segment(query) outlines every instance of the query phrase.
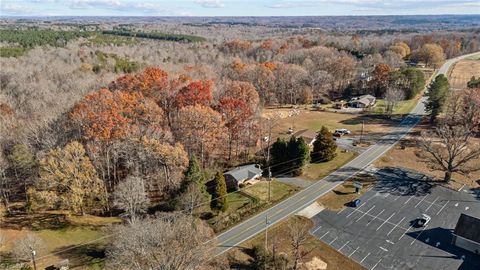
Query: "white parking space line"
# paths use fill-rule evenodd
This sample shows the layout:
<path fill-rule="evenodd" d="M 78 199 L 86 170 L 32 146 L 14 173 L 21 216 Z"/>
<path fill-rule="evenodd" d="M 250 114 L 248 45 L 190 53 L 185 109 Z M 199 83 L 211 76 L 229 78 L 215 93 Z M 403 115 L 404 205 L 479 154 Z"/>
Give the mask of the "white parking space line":
<path fill-rule="evenodd" d="M 348 208 L 346 207 L 343 208 L 343 209 L 338 212 L 337 211 L 337 215 L 341 213 Z"/>
<path fill-rule="evenodd" d="M 377 267 L 377 266 L 382 260 L 384 258 L 381 258 L 373 267 L 373 268 L 370 269 L 373 270 Z"/>
<path fill-rule="evenodd" d="M 372 221 L 378 218 L 378 216 L 382 214 L 385 210 L 384 208 L 383 210 L 374 217 L 373 218 L 373 219 L 369 221 L 366 225 L 368 226 Z"/>
<path fill-rule="evenodd" d="M 407 217 L 403 217 L 398 223 L 394 225 L 394 227 L 387 233 L 387 237 L 398 225 L 399 224 Z"/>
<path fill-rule="evenodd" d="M 425 226 L 425 227 L 417 236 L 411 243 L 410 245 L 412 245 L 420 236 L 427 228 L 429 225 Z"/>
<path fill-rule="evenodd" d="M 338 236 L 337 236 L 328 244 L 332 245 L 338 238 Z"/>
<path fill-rule="evenodd" d="M 365 204 L 361 204 L 358 208 L 354 208 L 356 209 L 350 213 L 350 214 L 345 217 L 348 218 L 354 213 L 358 211 L 359 211 L 360 208 L 366 204 L 364 203 Z"/>
<path fill-rule="evenodd" d="M 373 206 L 359 218 L 354 222 L 357 222 L 370 212 L 374 207 L 375 209 L 375 205 Z"/>
<path fill-rule="evenodd" d="M 461 188 L 457 190 L 460 191 L 464 188 L 466 184 L 463 184 Z"/>
<path fill-rule="evenodd" d="M 363 261 L 372 253 L 369 252 L 360 262 L 360 264 L 364 262 Z"/>
<path fill-rule="evenodd" d="M 386 219 L 388 220 L 384 220 L 384 222 L 375 230 L 377 231 L 387 222 L 388 222 L 389 219 L 395 215 L 395 213 L 391 213 L 393 214 L 388 218 Z"/>
<path fill-rule="evenodd" d="M 329 233 L 329 231 L 328 231 L 323 235 L 318 239 L 321 239 Z"/>
<path fill-rule="evenodd" d="M 406 235 L 409 230 L 414 226 L 412 225 L 406 230 L 405 231 L 400 237 L 398 240 L 401 240 L 402 239 L 404 235 Z"/>
<path fill-rule="evenodd" d="M 313 231 L 312 232 L 311 234 L 313 234 L 319 230 L 322 226 L 321 225 Z"/>
<path fill-rule="evenodd" d="M 421 199 L 423 200 L 421 200 L 416 204 L 414 208 L 418 208 L 416 207 L 427 198 L 425 197 L 428 197 L 428 195 L 425 196 Z"/>
<path fill-rule="evenodd" d="M 350 241 L 347 241 L 339 250 L 338 248 L 339 253 Z"/>
<path fill-rule="evenodd" d="M 348 257 L 350 258 L 359 248 L 358 246 Z"/>
<path fill-rule="evenodd" d="M 428 211 L 433 204 L 436 204 L 434 203 L 438 200 L 438 196 L 434 201 L 430 203 L 430 204 L 425 211 Z"/>
<path fill-rule="evenodd" d="M 386 252 L 388 252 L 388 249 L 385 248 L 380 246 L 379 248 Z"/>
<path fill-rule="evenodd" d="M 414 196 L 410 196 L 407 201 L 404 202 L 404 204 L 407 204 L 413 197 Z"/>
<path fill-rule="evenodd" d="M 450 201 L 447 201 L 441 208 L 437 213 L 436 215 L 439 215 L 440 213 Z"/>

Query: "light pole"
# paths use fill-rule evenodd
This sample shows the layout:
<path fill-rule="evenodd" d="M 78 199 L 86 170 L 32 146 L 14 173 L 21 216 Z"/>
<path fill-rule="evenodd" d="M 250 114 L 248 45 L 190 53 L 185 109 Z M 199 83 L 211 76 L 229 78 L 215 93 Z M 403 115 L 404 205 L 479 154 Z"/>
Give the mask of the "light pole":
<path fill-rule="evenodd" d="M 34 268 L 34 270 L 37 270 L 35 258 L 36 254 L 36 251 L 31 247 L 30 247 L 32 259 Z"/>

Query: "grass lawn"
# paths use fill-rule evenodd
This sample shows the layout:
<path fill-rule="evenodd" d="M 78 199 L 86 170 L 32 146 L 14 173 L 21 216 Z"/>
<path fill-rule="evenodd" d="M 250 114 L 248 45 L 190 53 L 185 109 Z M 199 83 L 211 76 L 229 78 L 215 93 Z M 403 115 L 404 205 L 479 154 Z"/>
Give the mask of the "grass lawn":
<path fill-rule="evenodd" d="M 339 210 L 343 208 L 345 204 L 354 200 L 362 196 L 370 186 L 374 185 L 376 178 L 370 175 L 363 174 L 357 176 L 352 179 L 347 181 L 340 185 L 330 192 L 326 194 L 317 200 L 317 202 L 326 208 L 332 210 Z M 363 183 L 363 188 L 361 189 L 359 194 L 355 193 L 355 188 L 353 185 L 353 181 L 357 181 Z"/>
<path fill-rule="evenodd" d="M 30 234 L 37 236 L 42 242 L 42 248 L 38 250 L 37 261 L 37 268 L 42 269 L 68 258 L 69 262 L 71 268 L 82 269 L 101 269 L 103 264 L 104 254 L 104 249 L 108 239 L 100 239 L 107 234 L 104 226 L 122 221 L 117 217 L 77 216 L 70 216 L 58 211 L 50 211 L 32 215 L 5 217 L 2 220 L 2 235 L 6 241 L 0 250 L 2 256 L 2 260 L 9 260 L 10 253 L 15 243 Z M 30 219 L 44 220 L 43 222 L 52 223 L 48 229 L 41 229 L 42 223 L 36 223 L 29 220 Z M 85 244 L 78 247 L 73 247 L 80 244 Z M 20 223 L 21 227 L 14 227 Z"/>
<path fill-rule="evenodd" d="M 327 263 L 327 270 L 336 270 L 340 269 L 345 270 L 365 270 L 362 266 L 342 254 L 326 244 L 308 234 L 306 243 L 301 250 L 308 253 L 303 259 L 303 263 L 310 263 L 314 257 Z M 309 229 L 313 227 L 313 223 L 307 218 L 296 216 L 294 216 L 270 228 L 268 232 L 269 238 L 269 249 L 272 249 L 275 244 L 276 254 L 286 254 L 291 264 L 293 261 L 290 236 L 290 230 L 289 226 L 294 222 L 307 226 Z M 240 269 L 248 269 L 250 257 L 248 254 L 249 249 L 256 245 L 264 245 L 265 242 L 264 233 L 262 233 L 242 244 L 243 249 L 233 249 L 227 254 L 231 259 L 231 263 L 241 266 Z"/>
<path fill-rule="evenodd" d="M 287 134 L 289 127 L 293 126 L 294 130 L 297 131 L 304 129 L 309 129 L 315 131 L 320 130 L 322 126 L 326 126 L 331 131 L 341 128 L 348 128 L 352 133 L 352 135 L 359 135 L 362 130 L 362 122 L 364 125 L 364 134 L 384 134 L 388 132 L 392 126 L 396 125 L 397 121 L 394 119 L 388 119 L 375 115 L 352 114 L 348 113 L 339 113 L 324 111 L 317 111 L 306 109 L 299 109 L 299 114 L 294 116 L 282 118 L 277 126 L 275 126 L 272 131 L 272 139 L 276 141 L 276 137 L 287 138 L 292 135 Z M 266 109 L 264 115 L 270 116 L 274 113 L 279 113 L 288 114 L 286 113 L 292 109 Z"/>
<path fill-rule="evenodd" d="M 337 169 L 350 161 L 356 157 L 359 153 L 351 152 L 343 152 L 343 150 L 337 147 L 337 157 L 331 161 L 320 163 L 311 163 L 305 166 L 303 173 L 299 178 L 310 180 L 318 180 L 326 176 Z"/>
<path fill-rule="evenodd" d="M 271 190 L 271 200 L 276 202 L 297 191 L 299 191 L 297 187 L 276 181 L 272 179 L 270 188 Z M 245 188 L 244 192 L 261 200 L 266 200 L 268 197 L 268 181 L 262 181 L 250 186 Z"/>
<path fill-rule="evenodd" d="M 227 213 L 230 212 L 232 213 L 245 206 L 253 202 L 252 201 L 252 200 L 246 196 L 241 194 L 241 193 L 236 192 L 234 193 L 230 193 L 227 195 L 227 199 L 229 207 L 229 210 L 228 208 Z"/>
<path fill-rule="evenodd" d="M 284 199 L 299 190 L 301 188 L 272 180 L 271 185 L 271 201 L 267 203 L 268 187 L 268 183 L 265 181 L 260 181 L 250 186 L 243 188 L 241 192 L 232 192 L 227 195 L 228 207 L 227 211 L 214 216 L 214 214 L 206 220 L 217 233 L 225 230 L 276 203 Z"/>
<path fill-rule="evenodd" d="M 407 114 L 416 106 L 419 96 L 418 97 L 418 98 L 414 98 L 410 100 L 404 100 L 399 102 L 395 107 L 393 111 L 393 114 Z M 387 103 L 384 99 L 378 99 L 377 102 L 376 106 L 374 107 L 373 112 L 376 113 L 382 114 L 386 111 Z"/>

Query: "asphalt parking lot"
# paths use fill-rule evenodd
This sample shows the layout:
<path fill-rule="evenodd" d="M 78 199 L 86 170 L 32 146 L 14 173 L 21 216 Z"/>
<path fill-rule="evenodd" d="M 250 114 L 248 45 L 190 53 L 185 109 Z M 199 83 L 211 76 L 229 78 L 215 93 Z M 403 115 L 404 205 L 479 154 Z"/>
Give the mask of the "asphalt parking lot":
<path fill-rule="evenodd" d="M 339 211 L 324 210 L 311 219 L 316 223 L 311 233 L 316 237 L 369 269 L 480 269 L 480 256 L 459 248 L 450 243 L 453 230 L 461 213 L 480 217 L 480 200 L 471 190 L 463 188 L 457 191 L 444 188 L 419 179 L 425 180 L 423 175 L 407 171 L 395 169 L 384 169 L 377 172 L 379 179 L 378 183 L 361 197 L 362 203 L 358 208 L 346 207 Z M 431 221 L 424 228 L 414 228 L 411 222 L 425 213 L 431 217 Z"/>

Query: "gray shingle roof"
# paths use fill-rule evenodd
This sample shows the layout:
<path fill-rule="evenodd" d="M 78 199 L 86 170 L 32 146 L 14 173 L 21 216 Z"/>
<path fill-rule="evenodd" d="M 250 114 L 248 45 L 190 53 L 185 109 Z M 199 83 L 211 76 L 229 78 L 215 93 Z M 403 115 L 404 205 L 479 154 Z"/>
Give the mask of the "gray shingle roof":
<path fill-rule="evenodd" d="M 259 165 L 255 164 L 251 164 L 247 165 L 241 166 L 229 171 L 225 172 L 225 175 L 230 175 L 236 180 L 240 183 L 248 179 L 250 179 L 258 175 L 261 175 L 263 171 L 261 170 Z"/>
<path fill-rule="evenodd" d="M 470 216 L 462 213 L 459 219 L 455 228 L 454 233 L 456 235 L 467 239 L 475 242 L 480 243 L 480 219 L 475 217 Z"/>

